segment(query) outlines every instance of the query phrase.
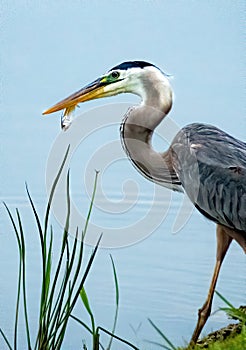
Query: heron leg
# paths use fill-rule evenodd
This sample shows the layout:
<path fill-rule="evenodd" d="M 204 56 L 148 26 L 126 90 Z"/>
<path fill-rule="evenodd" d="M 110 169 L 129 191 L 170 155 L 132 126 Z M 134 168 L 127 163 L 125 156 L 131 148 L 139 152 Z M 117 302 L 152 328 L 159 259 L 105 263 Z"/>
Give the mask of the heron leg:
<path fill-rule="evenodd" d="M 216 262 L 210 286 L 208 293 L 207 298 L 204 304 L 198 311 L 198 321 L 190 342 L 190 345 L 194 345 L 196 343 L 201 332 L 211 312 L 211 308 L 215 289 L 221 266 L 224 258 L 232 240 L 232 237 L 228 236 L 228 235 L 222 225 L 217 225 L 217 251 Z"/>

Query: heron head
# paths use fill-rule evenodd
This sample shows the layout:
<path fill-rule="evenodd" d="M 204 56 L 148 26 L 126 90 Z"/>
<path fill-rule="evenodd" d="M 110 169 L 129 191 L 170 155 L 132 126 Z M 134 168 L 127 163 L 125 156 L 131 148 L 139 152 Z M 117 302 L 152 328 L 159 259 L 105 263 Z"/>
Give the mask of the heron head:
<path fill-rule="evenodd" d="M 154 65 L 150 63 L 142 61 L 128 61 L 120 64 L 112 68 L 105 74 L 91 83 L 69 96 L 43 112 L 43 114 L 49 114 L 64 109 L 71 110 L 76 107 L 77 104 L 91 100 L 116 95 L 122 93 L 133 93 L 143 97 L 148 85 L 146 82 L 152 81 L 153 85 L 156 80 L 164 79 L 165 75 Z"/>

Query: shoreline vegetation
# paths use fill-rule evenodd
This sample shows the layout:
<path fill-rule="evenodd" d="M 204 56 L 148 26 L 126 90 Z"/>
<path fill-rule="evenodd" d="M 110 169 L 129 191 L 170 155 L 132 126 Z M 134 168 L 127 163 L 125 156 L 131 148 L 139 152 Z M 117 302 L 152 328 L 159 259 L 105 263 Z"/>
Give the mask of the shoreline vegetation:
<path fill-rule="evenodd" d="M 82 232 L 77 228 L 75 238 L 72 243 L 69 239 L 70 206 L 69 171 L 66 177 L 67 214 L 66 221 L 61 240 L 60 251 L 57 264 L 53 263 L 53 229 L 50 219 L 52 204 L 58 182 L 62 174 L 69 152 L 69 146 L 51 189 L 43 221 L 41 221 L 27 186 L 26 190 L 32 212 L 36 222 L 37 234 L 40 244 L 42 269 L 38 326 L 36 335 L 33 335 L 32 326 L 29 321 L 28 308 L 28 298 L 26 290 L 26 267 L 28 263 L 26 256 L 25 234 L 21 214 L 17 208 L 14 215 L 5 203 L 4 204 L 13 227 L 19 251 L 19 259 L 14 326 L 12 340 L 8 339 L 0 324 L 0 334 L 9 350 L 21 350 L 18 344 L 18 331 L 20 314 L 24 313 L 26 340 L 26 350 L 58 350 L 62 349 L 68 323 L 76 321 L 81 325 L 81 332 L 85 331 L 91 334 L 91 340 L 92 348 L 87 348 L 88 344 L 83 344 L 83 350 L 110 350 L 113 342 L 117 342 L 118 350 L 123 343 L 125 348 L 140 350 L 163 349 L 170 350 L 190 350 L 192 347 L 176 347 L 171 342 L 155 324 L 152 320 L 148 320 L 162 342 L 154 341 L 149 341 L 140 349 L 133 344 L 115 334 L 116 325 L 118 317 L 120 288 L 119 288 L 116 268 L 113 260 L 110 255 L 115 289 L 115 312 L 113 316 L 113 327 L 109 331 L 102 326 L 96 324 L 96 320 L 89 302 L 89 297 L 86 293 L 84 286 L 85 281 L 89 278 L 90 270 L 95 261 L 96 256 L 100 243 L 101 235 L 88 260 L 84 263 L 84 238 L 88 228 L 96 191 L 98 172 L 96 172 L 91 202 L 89 206 L 86 222 Z M 227 307 L 220 309 L 239 322 L 230 325 L 210 334 L 198 342 L 194 350 L 206 348 L 210 350 L 246 350 L 246 307 L 236 308 L 217 292 L 217 293 Z M 74 305 L 81 301 L 90 319 L 89 325 L 73 314 Z M 106 333 L 109 338 L 107 345 L 99 343 L 101 333 Z"/>
<path fill-rule="evenodd" d="M 235 308 L 230 302 L 223 297 L 220 293 L 216 292 L 219 297 L 226 303 L 227 307 L 220 308 L 220 310 L 226 312 L 229 319 L 233 319 L 237 322 L 233 323 L 230 323 L 226 326 L 218 330 L 212 332 L 197 341 L 197 343 L 193 346 L 188 345 L 180 347 L 181 346 L 176 347 L 156 325 L 151 321 L 153 326 L 159 334 L 163 341 L 162 343 L 153 341 L 152 344 L 157 346 L 154 348 L 150 348 L 154 350 L 158 348 L 160 349 L 162 348 L 168 350 L 199 350 L 203 349 L 214 350 L 246 350 L 246 306 L 240 306 L 239 308 Z"/>
<path fill-rule="evenodd" d="M 241 322 L 239 323 L 234 323 L 220 329 L 209 334 L 197 342 L 197 344 L 194 350 L 202 349 L 219 350 L 244 350 L 246 347 L 246 330 L 245 325 L 244 327 Z M 184 348 L 183 350 L 188 349 Z"/>

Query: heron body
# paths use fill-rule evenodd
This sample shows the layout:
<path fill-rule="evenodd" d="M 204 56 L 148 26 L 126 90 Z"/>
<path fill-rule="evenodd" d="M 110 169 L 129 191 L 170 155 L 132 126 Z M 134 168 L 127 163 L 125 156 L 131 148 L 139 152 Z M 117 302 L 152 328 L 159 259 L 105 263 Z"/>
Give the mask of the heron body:
<path fill-rule="evenodd" d="M 155 151 L 152 146 L 151 141 L 154 130 L 161 123 L 172 107 L 172 90 L 167 75 L 154 65 L 144 61 L 134 61 L 123 63 L 114 67 L 101 77 L 77 92 L 48 109 L 44 114 L 52 113 L 65 108 L 65 115 L 79 103 L 93 99 L 115 95 L 121 93 L 132 93 L 140 96 L 142 101 L 139 105 L 128 110 L 121 125 L 120 132 L 123 147 L 128 157 L 143 176 L 160 185 L 176 191 L 185 192 L 198 210 L 205 216 L 217 224 L 217 251 L 216 262 L 212 279 L 207 298 L 204 305 L 199 311 L 197 324 L 190 343 L 195 343 L 211 311 L 212 301 L 217 280 L 222 262 L 232 240 L 235 239 L 246 253 L 246 144 L 215 127 L 207 124 L 194 123 L 186 126 L 177 133 L 167 151 L 160 153 Z"/>
<path fill-rule="evenodd" d="M 173 163 L 175 170 L 185 191 L 198 210 L 207 217 L 217 223 L 239 231 L 243 231 L 245 237 L 246 227 L 246 144 L 236 139 L 219 129 L 213 126 L 195 123 L 185 127 L 177 134 L 172 143 L 171 148 Z"/>

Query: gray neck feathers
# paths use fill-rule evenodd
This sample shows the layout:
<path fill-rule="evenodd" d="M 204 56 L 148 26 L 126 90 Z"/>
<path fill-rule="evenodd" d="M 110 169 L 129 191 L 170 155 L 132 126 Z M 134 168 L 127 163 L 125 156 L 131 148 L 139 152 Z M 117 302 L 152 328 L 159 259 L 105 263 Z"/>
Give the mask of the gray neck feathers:
<path fill-rule="evenodd" d="M 165 116 L 164 112 L 146 105 L 143 103 L 139 106 L 134 108 L 130 108 L 126 115 L 121 127 L 121 138 L 124 150 L 137 169 L 148 179 L 163 186 L 176 190 L 180 190 L 180 183 L 172 166 L 169 152 L 161 153 L 156 152 L 152 147 L 151 142 L 153 132 L 156 126 L 162 121 Z"/>

